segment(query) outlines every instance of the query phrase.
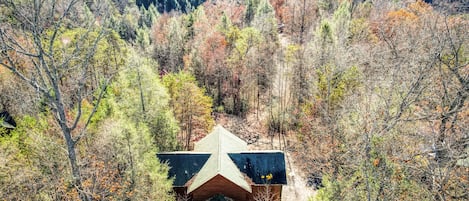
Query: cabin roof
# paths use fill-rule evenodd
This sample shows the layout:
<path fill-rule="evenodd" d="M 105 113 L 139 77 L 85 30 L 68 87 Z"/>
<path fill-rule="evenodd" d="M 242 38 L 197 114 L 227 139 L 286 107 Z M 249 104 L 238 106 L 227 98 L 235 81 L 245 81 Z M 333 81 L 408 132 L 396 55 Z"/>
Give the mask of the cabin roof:
<path fill-rule="evenodd" d="M 245 174 L 251 179 L 253 183 L 258 184 L 286 184 L 287 182 L 286 176 L 285 167 L 284 153 L 280 151 L 273 151 L 271 152 L 250 152 L 232 153 L 228 154 L 231 160 L 235 163 L 239 170 Z M 267 177 L 267 175 L 271 175 L 271 177 Z"/>
<path fill-rule="evenodd" d="M 192 192 L 217 175 L 221 175 L 232 182 L 249 192 L 253 192 L 251 188 L 240 171 L 238 169 L 236 165 L 232 161 L 226 153 L 247 150 L 247 143 L 245 142 L 222 127 L 218 125 L 210 134 L 195 144 L 195 151 L 207 151 L 212 153 L 210 157 L 188 188 L 188 193 Z"/>
<path fill-rule="evenodd" d="M 158 158 L 163 162 L 167 162 L 170 167 L 168 174 L 170 177 L 174 177 L 173 186 L 183 186 L 196 174 L 197 174 L 209 158 L 211 154 L 209 153 L 199 153 L 177 152 L 173 153 L 169 152 L 167 153 L 162 153 L 158 154 Z"/>
<path fill-rule="evenodd" d="M 252 192 L 251 184 L 287 184 L 285 169 L 284 153 L 280 151 L 247 151 L 247 143 L 242 140 L 222 127 L 217 125 L 212 132 L 195 144 L 195 148 L 193 152 L 169 152 L 157 154 L 157 156 L 162 162 L 167 161 L 171 168 L 169 172 L 169 177 L 175 177 L 173 186 L 182 187 L 187 187 L 187 193 L 191 193 L 218 175 L 220 175 L 249 192 Z M 267 174 L 272 176 L 267 179 Z"/>
<path fill-rule="evenodd" d="M 16 127 L 16 123 L 10 115 L 6 110 L 0 110 L 0 127 L 4 127 L 10 129 L 14 129 Z"/>

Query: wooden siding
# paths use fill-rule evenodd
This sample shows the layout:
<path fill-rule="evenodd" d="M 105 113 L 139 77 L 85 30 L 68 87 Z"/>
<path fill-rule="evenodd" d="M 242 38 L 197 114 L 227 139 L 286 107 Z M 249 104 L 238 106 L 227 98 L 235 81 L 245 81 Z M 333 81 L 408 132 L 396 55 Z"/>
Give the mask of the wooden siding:
<path fill-rule="evenodd" d="M 237 186 L 228 180 L 223 177 L 219 175 L 218 176 L 209 181 L 204 185 L 197 189 L 192 193 L 188 196 L 186 196 L 187 188 L 185 187 L 173 187 L 177 197 L 183 198 L 187 198 L 192 201 L 205 201 L 210 198 L 216 195 L 221 194 L 231 198 L 237 201 L 255 201 L 255 198 L 264 197 L 268 197 L 272 198 L 272 201 L 281 201 L 282 189 L 282 185 L 251 185 L 253 191 L 252 194 Z M 267 186 L 270 190 L 265 191 Z"/>
<path fill-rule="evenodd" d="M 204 201 L 218 194 L 221 194 L 225 196 L 233 199 L 237 201 L 248 201 L 250 197 L 250 193 L 233 183 L 227 179 L 220 175 L 217 175 L 191 193 L 194 201 Z"/>

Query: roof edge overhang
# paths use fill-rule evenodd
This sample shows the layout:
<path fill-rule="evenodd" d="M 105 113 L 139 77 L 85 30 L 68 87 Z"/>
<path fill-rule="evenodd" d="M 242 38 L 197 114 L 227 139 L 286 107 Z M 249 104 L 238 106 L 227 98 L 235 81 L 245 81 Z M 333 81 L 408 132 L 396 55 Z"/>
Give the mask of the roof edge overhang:
<path fill-rule="evenodd" d="M 200 184 L 197 184 L 195 188 L 193 183 L 190 183 L 190 185 L 186 185 L 187 187 L 187 193 L 190 193 L 198 189 L 209 181 L 214 178 L 218 175 L 220 174 L 217 174 L 213 176 L 205 179 L 201 181 L 200 180 Z M 196 175 L 192 178 L 195 180 L 200 175 Z"/>
<path fill-rule="evenodd" d="M 229 181 L 235 185 L 246 191 L 248 193 L 252 193 L 252 189 L 251 186 L 253 185 L 248 185 L 246 189 L 245 187 L 239 185 L 228 178 L 219 173 L 214 176 L 210 178 L 201 185 L 196 187 L 197 188 L 192 189 L 191 190 L 189 185 L 187 188 L 187 192 L 188 194 L 193 192 L 197 190 L 203 186 L 209 181 L 213 179 L 218 176 L 220 176 Z"/>
<path fill-rule="evenodd" d="M 196 155 L 201 154 L 213 154 L 210 152 L 201 152 L 185 151 L 176 151 L 172 152 L 161 152 L 156 154 L 159 155 L 169 155 L 184 154 Z"/>
<path fill-rule="evenodd" d="M 247 151 L 233 152 L 228 152 L 228 154 L 248 154 L 253 153 L 251 154 L 266 153 L 283 153 L 284 155 L 284 152 L 280 150 L 249 150 L 251 151 Z"/>

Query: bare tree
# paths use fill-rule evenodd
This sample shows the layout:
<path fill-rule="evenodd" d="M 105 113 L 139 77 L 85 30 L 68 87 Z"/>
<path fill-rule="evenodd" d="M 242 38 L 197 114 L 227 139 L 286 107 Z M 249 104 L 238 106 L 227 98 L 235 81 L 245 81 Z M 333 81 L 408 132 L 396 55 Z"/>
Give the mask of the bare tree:
<path fill-rule="evenodd" d="M 262 190 L 257 192 L 258 193 L 254 195 L 254 201 L 273 201 L 278 200 L 278 195 L 276 195 L 273 191 L 272 193 L 272 189 L 270 185 L 264 185 L 266 186 L 262 186 Z"/>
<path fill-rule="evenodd" d="M 469 195 L 461 189 L 467 188 L 468 180 L 459 172 L 464 171 L 464 167 L 456 165 L 459 160 L 467 157 L 467 153 L 464 149 L 467 144 L 467 119 L 463 116 L 467 108 L 467 98 L 469 91 L 469 77 L 467 73 L 468 57 L 466 52 L 462 51 L 463 44 L 467 44 L 467 21 L 457 17 L 447 17 L 437 12 L 433 11 L 431 7 L 418 1 L 401 10 L 389 12 L 385 20 L 395 20 L 394 24 L 387 22 L 377 29 L 377 34 L 380 39 L 381 46 L 376 46 L 371 52 L 370 61 L 364 64 L 371 64 L 371 68 L 365 66 L 363 70 L 367 77 L 366 82 L 369 87 L 366 94 L 369 106 L 363 111 L 375 110 L 372 115 L 366 114 L 367 118 L 371 116 L 373 120 L 363 124 L 365 134 L 364 139 L 365 169 L 366 177 L 373 177 L 378 178 L 376 193 L 369 189 L 372 185 L 367 183 L 367 196 L 369 201 L 373 196 L 380 197 L 390 197 L 390 193 L 386 191 L 390 183 L 392 175 L 384 171 L 386 164 L 382 162 L 380 158 L 372 157 L 370 152 L 380 152 L 390 158 L 399 158 L 398 164 L 411 170 L 408 176 L 431 194 L 435 200 L 455 200 L 466 199 Z M 394 140 L 393 143 L 379 145 L 371 142 L 373 138 Z M 379 94 L 373 94 L 372 90 L 379 90 Z M 378 109 L 374 104 L 381 105 Z"/>
<path fill-rule="evenodd" d="M 86 129 L 96 111 L 111 78 L 111 72 L 115 70 L 109 67 L 113 65 L 117 68 L 119 62 L 116 57 L 110 56 L 102 61 L 95 57 L 101 45 L 101 41 L 108 39 L 108 31 L 104 28 L 103 23 L 109 10 L 106 4 L 94 4 L 93 10 L 101 16 L 94 17 L 83 0 L 65 0 L 61 1 L 49 0 L 25 0 L 21 1 L 9 0 L 0 0 L 0 7 L 7 8 L 9 18 L 0 20 L 0 66 L 9 70 L 18 78 L 33 88 L 42 98 L 47 107 L 53 114 L 55 121 L 60 128 L 64 139 L 72 176 L 72 184 L 76 189 L 81 200 L 91 200 L 90 196 L 83 189 L 77 153 L 76 151 L 77 145 L 86 134 Z M 62 36 L 67 29 L 75 28 L 79 32 L 68 37 Z M 83 102 L 88 101 L 92 106 L 92 110 L 85 113 Z M 113 48 L 109 54 L 115 53 L 119 50 Z M 113 47 L 118 48 L 118 44 L 112 44 Z"/>

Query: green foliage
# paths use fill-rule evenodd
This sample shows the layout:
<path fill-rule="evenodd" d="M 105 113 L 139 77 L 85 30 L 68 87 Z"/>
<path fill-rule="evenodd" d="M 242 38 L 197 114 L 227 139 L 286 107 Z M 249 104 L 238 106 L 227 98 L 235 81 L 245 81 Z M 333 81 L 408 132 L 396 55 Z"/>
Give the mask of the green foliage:
<path fill-rule="evenodd" d="M 345 46 L 347 45 L 345 40 L 349 38 L 349 31 L 348 33 L 351 17 L 351 13 L 350 5 L 349 1 L 342 1 L 342 2 L 334 13 L 333 18 L 334 33 L 338 33 L 336 35 L 338 42 Z"/>
<path fill-rule="evenodd" d="M 192 142 L 202 138 L 211 130 L 214 124 L 214 121 L 211 115 L 212 111 L 212 99 L 208 96 L 205 95 L 205 90 L 197 86 L 197 82 L 193 75 L 183 71 L 176 73 L 172 73 L 164 76 L 163 81 L 164 85 L 168 88 L 169 93 L 171 97 L 171 105 L 174 111 L 176 119 L 177 119 L 182 130 L 181 137 L 181 144 L 184 144 L 184 149 L 190 149 Z"/>
<path fill-rule="evenodd" d="M 250 105 L 248 98 L 246 98 L 249 91 L 253 91 L 253 85 L 248 85 L 248 83 L 241 82 L 247 77 L 256 73 L 258 78 L 258 87 L 262 87 L 261 73 L 260 72 L 262 66 L 256 66 L 254 62 L 256 61 L 256 50 L 258 50 L 264 41 L 265 41 L 260 31 L 253 27 L 249 27 L 242 29 L 237 28 L 236 26 L 232 26 L 229 32 L 225 33 L 230 52 L 227 60 L 228 68 L 230 75 L 228 82 L 230 87 L 226 91 L 223 102 L 225 111 L 232 114 L 243 115 L 249 110 Z"/>
<path fill-rule="evenodd" d="M 258 7 L 256 14 L 257 15 L 262 15 L 267 14 L 274 13 L 274 10 L 272 6 L 268 0 L 261 0 Z"/>
<path fill-rule="evenodd" d="M 119 24 L 118 31 L 122 38 L 126 40 L 134 40 L 136 37 L 136 31 L 139 27 L 139 19 L 141 14 L 139 10 L 136 6 L 131 6 L 133 7 L 125 7 L 124 12 L 119 20 L 120 20 Z"/>
<path fill-rule="evenodd" d="M 270 104 L 272 104 L 269 109 L 269 113 L 270 113 L 266 121 L 266 125 L 268 126 L 269 131 L 275 132 L 278 133 L 286 133 L 289 129 L 293 127 L 291 111 L 289 110 L 292 108 L 283 109 L 283 111 L 281 107 L 277 100 L 273 100 Z"/>
<path fill-rule="evenodd" d="M 204 2 L 206 1 L 204 0 L 166 0 L 164 1 L 163 1 L 153 2 L 158 5 L 158 9 L 162 12 L 171 12 L 173 11 L 187 13 L 191 12 L 192 10 L 196 8 Z M 152 3 L 150 2 L 150 4 L 154 4 Z"/>
<path fill-rule="evenodd" d="M 131 58 L 130 68 L 118 74 L 117 79 L 111 87 L 112 95 L 112 101 L 110 101 L 112 112 L 126 118 L 130 121 L 137 123 L 143 123 L 148 127 L 149 131 L 153 137 L 153 143 L 157 146 L 159 151 L 167 151 L 174 150 L 176 146 L 175 136 L 178 131 L 178 127 L 170 109 L 168 108 L 169 100 L 169 96 L 166 89 L 160 83 L 158 75 L 152 68 L 156 63 L 147 59 L 141 59 L 134 53 Z"/>
<path fill-rule="evenodd" d="M 154 4 L 150 4 L 147 10 L 144 6 L 140 7 L 140 11 L 141 15 L 139 21 L 139 26 L 142 27 L 150 27 L 156 22 L 159 15 L 158 11 L 155 5 Z"/>
<path fill-rule="evenodd" d="M 466 45 L 461 45 L 463 46 L 457 47 L 459 48 L 451 51 L 453 52 L 445 52 L 445 54 L 443 55 L 441 55 L 441 59 L 444 64 L 445 64 L 445 68 L 449 68 L 447 69 L 449 70 L 455 66 L 463 66 L 469 63 L 469 51 L 465 50 L 467 49 Z"/>
<path fill-rule="evenodd" d="M 323 11 L 327 12 L 321 15 L 325 15 L 329 12 L 334 9 L 334 6 L 333 1 L 327 0 L 319 0 L 318 2 L 318 6 L 321 10 L 322 11 Z"/>
<path fill-rule="evenodd" d="M 334 108 L 340 106 L 341 102 L 349 92 L 350 93 L 360 85 L 360 73 L 357 67 L 355 66 L 343 71 L 339 71 L 332 66 L 326 65 L 321 69 L 317 71 L 318 80 L 317 87 L 318 85 L 319 94 L 317 94 L 317 98 L 328 102 L 330 106 Z"/>
<path fill-rule="evenodd" d="M 155 24 L 152 29 L 155 30 L 152 34 L 152 41 L 155 46 L 154 53 L 153 57 L 158 61 L 160 68 L 168 72 L 177 72 L 183 69 L 184 65 L 184 61 L 183 58 L 185 54 L 185 46 L 189 38 L 185 20 L 183 16 L 174 17 L 170 17 L 167 15 L 162 15 Z"/>
<path fill-rule="evenodd" d="M 349 1 L 342 1 L 342 2 L 334 13 L 333 16 L 335 22 L 336 21 L 348 20 L 346 19 L 350 18 L 350 5 Z"/>
<path fill-rule="evenodd" d="M 8 22 L 10 24 L 15 24 L 19 23 L 12 17 L 12 14 L 13 10 L 6 5 L 2 4 L 0 6 L 0 13 L 2 13 L 2 15 L 0 17 L 0 22 Z"/>
<path fill-rule="evenodd" d="M 297 55 L 298 53 L 301 49 L 302 48 L 298 45 L 288 45 L 286 50 L 286 54 L 285 57 L 287 62 L 292 63 L 290 62 L 294 62 L 296 61 L 298 56 Z"/>
<path fill-rule="evenodd" d="M 327 20 L 323 20 L 322 22 L 321 20 L 321 24 L 317 33 L 316 32 L 317 37 L 321 39 L 322 42 L 326 44 L 328 43 L 332 43 L 334 42 L 333 33 L 331 25 Z"/>
<path fill-rule="evenodd" d="M 48 200 L 61 199 L 62 194 L 57 188 L 60 182 L 59 178 L 65 178 L 67 174 L 64 170 L 68 164 L 65 152 L 63 150 L 62 140 L 61 136 L 57 134 L 57 130 L 50 126 L 50 116 L 42 115 L 37 118 L 29 116 L 17 118 L 17 127 L 8 135 L 0 136 L 0 176 L 0 198 L 11 200 L 21 199 L 36 200 Z"/>
<path fill-rule="evenodd" d="M 232 32 L 237 29 L 239 30 L 239 28 L 233 25 L 229 17 L 224 13 L 223 12 L 221 19 L 220 25 L 218 25 L 218 30 L 222 33 L 223 33 L 228 36 L 230 32 Z"/>
<path fill-rule="evenodd" d="M 163 77 L 163 83 L 166 88 L 167 88 L 171 98 L 175 98 L 180 95 L 178 94 L 183 91 L 181 91 L 181 90 L 185 84 L 195 84 L 196 80 L 194 76 L 193 76 L 189 73 L 182 71 L 178 73 L 171 73 Z"/>
<path fill-rule="evenodd" d="M 265 38 L 265 42 L 269 42 L 263 46 L 269 47 L 272 44 L 277 47 L 278 38 L 278 35 L 277 20 L 275 16 L 275 11 L 272 6 L 269 2 L 268 0 L 262 0 L 259 6 L 255 17 L 253 20 L 252 26 L 254 27 L 261 32 L 263 37 Z M 267 47 L 265 51 L 269 52 L 268 48 Z"/>
<path fill-rule="evenodd" d="M 168 167 L 159 163 L 155 156 L 157 152 L 157 148 L 153 143 L 153 136 L 150 128 L 147 123 L 139 122 L 134 122 L 130 119 L 126 117 L 121 113 L 115 113 L 112 118 L 107 119 L 102 125 L 101 136 L 107 140 L 100 145 L 108 148 L 107 152 L 111 152 L 113 163 L 118 163 L 123 173 L 120 176 L 123 181 L 127 181 L 133 184 L 122 190 L 128 192 L 121 197 L 115 197 L 119 200 L 127 199 L 138 200 L 144 200 L 148 199 L 155 200 L 171 200 L 172 196 L 167 193 L 171 191 L 171 181 L 167 179 L 167 175 Z"/>
<path fill-rule="evenodd" d="M 243 60 L 244 58 L 247 54 L 250 49 L 251 48 L 256 46 L 260 44 L 263 40 L 263 39 L 260 33 L 257 29 L 250 27 L 242 29 L 240 32 L 233 33 L 233 37 L 237 37 L 234 41 L 235 52 L 233 50 L 233 54 L 230 59 L 234 62 L 238 60 Z"/>
<path fill-rule="evenodd" d="M 352 43 L 354 42 L 358 42 L 364 40 L 371 40 L 369 31 L 369 27 L 368 23 L 365 18 L 360 18 L 356 19 L 353 19 L 350 23 L 349 29 L 348 31 L 350 34 L 350 39 Z"/>
<path fill-rule="evenodd" d="M 330 176 L 323 176 L 322 180 L 322 184 L 325 186 L 323 188 L 319 189 L 316 195 L 316 196 L 311 199 L 313 201 L 326 201 L 341 200 L 339 196 L 338 198 L 337 192 L 339 192 L 341 187 L 340 188 L 340 183 L 339 183 L 336 181 L 330 181 L 332 180 L 328 177 Z"/>
<path fill-rule="evenodd" d="M 389 161 L 382 155 L 378 156 L 377 152 L 375 151 L 367 162 L 362 163 L 358 166 L 351 169 L 344 169 L 336 179 L 332 180 L 330 176 L 327 175 L 323 176 L 322 182 L 323 186 L 311 200 L 316 201 L 325 201 L 342 200 L 346 201 L 361 200 L 366 200 L 369 198 L 372 200 L 381 200 L 385 199 L 394 200 L 410 200 L 408 198 L 420 200 L 432 200 L 428 190 L 423 186 L 408 178 L 408 173 L 401 167 Z"/>
<path fill-rule="evenodd" d="M 195 27 L 194 27 L 196 19 L 195 20 L 195 15 L 193 13 L 189 13 L 184 20 L 187 31 L 186 36 L 186 40 L 192 40 L 194 38 L 195 34 Z"/>
<path fill-rule="evenodd" d="M 98 89 L 107 85 L 109 77 L 117 70 L 121 69 L 126 63 L 125 59 L 128 52 L 123 40 L 121 40 L 116 32 L 106 30 L 99 28 L 95 30 L 89 30 L 81 28 L 63 29 L 56 35 L 57 39 L 53 42 L 51 50 L 54 55 L 56 61 L 45 60 L 52 65 L 57 65 L 58 61 L 64 62 L 61 66 L 57 66 L 60 74 L 60 86 L 63 93 L 61 98 L 65 99 L 65 103 L 71 107 L 68 111 L 70 120 L 77 115 L 79 110 L 81 110 L 81 117 L 79 121 L 80 126 L 85 126 L 87 118 L 91 115 L 100 93 Z M 96 116 L 92 118 L 90 123 L 93 124 L 102 119 L 106 114 L 106 110 L 97 110 Z M 45 38 L 52 37 L 54 33 L 50 31 L 46 34 Z M 48 49 L 49 45 L 45 39 L 44 44 L 44 48 Z M 54 91 L 50 91 L 51 96 L 55 96 Z"/>
<path fill-rule="evenodd" d="M 107 181 L 100 178 L 95 178 L 97 185 L 106 190 L 112 189 L 112 199 L 121 200 L 173 200 L 173 196 L 168 193 L 171 189 L 171 181 L 167 179 L 168 167 L 159 163 L 155 156 L 158 151 L 171 151 L 177 148 L 176 134 L 180 130 L 169 106 L 170 98 L 166 89 L 160 82 L 158 74 L 154 72 L 152 67 L 157 66 L 155 62 L 148 59 L 138 57 L 135 52 L 130 52 L 129 63 L 130 68 L 118 74 L 115 81 L 109 88 L 109 94 L 107 99 L 103 101 L 104 107 L 100 107 L 109 115 L 100 121 L 93 137 L 93 148 L 99 159 L 92 158 L 92 164 L 97 164 L 101 172 L 104 167 L 111 173 L 118 174 L 114 181 Z M 84 183 L 85 186 L 94 180 L 87 179 Z M 101 159 L 106 165 L 100 165 Z M 120 167 L 118 173 L 114 168 Z"/>
<path fill-rule="evenodd" d="M 246 0 L 245 3 L 246 7 L 245 14 L 245 19 L 244 21 L 248 24 L 250 24 L 252 20 L 253 20 L 257 10 L 258 10 L 258 5 L 259 7 L 260 0 Z"/>
<path fill-rule="evenodd" d="M 97 82 L 102 81 L 102 78 L 109 74 L 110 72 L 118 69 L 125 64 L 126 49 L 124 43 L 115 32 L 112 31 L 99 29 L 95 30 L 89 30 L 81 28 L 74 29 L 67 29 L 57 35 L 57 39 L 53 43 L 53 54 L 57 61 L 60 61 L 64 58 L 71 58 L 67 61 L 67 65 L 60 69 L 64 75 L 63 81 L 72 81 L 70 76 L 78 77 L 75 73 L 81 72 L 83 69 L 73 67 L 84 65 L 88 69 L 87 73 L 91 74 L 97 78 Z M 44 44 L 46 49 L 50 46 L 45 39 Z M 46 37 L 52 37 L 53 32 L 48 32 Z M 88 47 L 88 49 L 78 48 L 76 47 Z"/>
<path fill-rule="evenodd" d="M 136 43 L 143 48 L 145 48 L 149 47 L 151 41 L 150 38 L 150 30 L 145 26 L 142 27 L 137 29 L 136 34 Z"/>

